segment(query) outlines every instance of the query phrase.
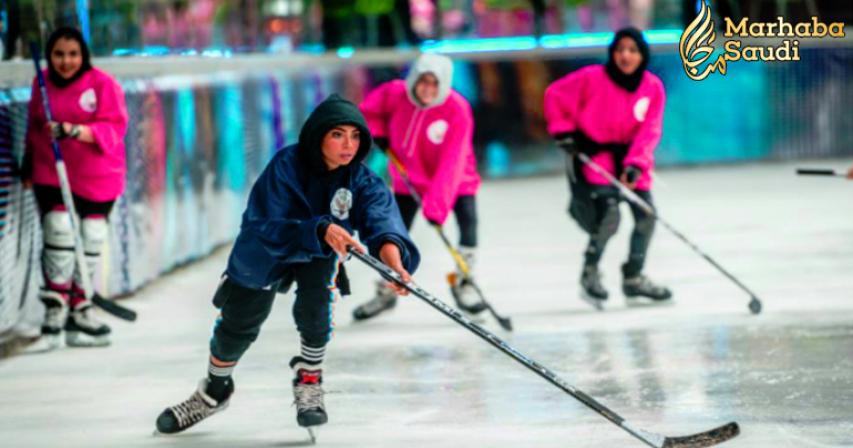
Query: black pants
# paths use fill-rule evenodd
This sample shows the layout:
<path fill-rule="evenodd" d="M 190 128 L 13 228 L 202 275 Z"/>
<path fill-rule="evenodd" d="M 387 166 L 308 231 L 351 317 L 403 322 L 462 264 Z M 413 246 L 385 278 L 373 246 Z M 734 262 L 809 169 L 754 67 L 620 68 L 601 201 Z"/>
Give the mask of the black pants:
<path fill-rule="evenodd" d="M 34 185 L 33 190 L 39 209 L 41 217 L 57 207 L 64 205 L 60 188 L 51 186 L 39 185 Z M 97 202 L 88 200 L 77 195 L 72 194 L 75 210 L 81 218 L 93 215 L 103 215 L 105 218 L 109 216 L 115 201 Z"/>
<path fill-rule="evenodd" d="M 337 273 L 337 262 L 335 257 L 328 259 L 315 259 L 307 263 L 290 265 L 284 272 L 278 286 L 267 290 L 257 290 L 244 287 L 225 277 L 214 295 L 213 304 L 222 311 L 217 319 L 210 344 L 211 355 L 222 361 L 236 362 L 256 339 L 263 323 L 269 315 L 272 308 L 276 292 L 286 292 L 293 283 L 297 285 L 295 302 L 293 308 L 293 316 L 304 345 L 312 347 L 324 347 L 329 340 L 332 329 L 332 306 L 335 296 L 332 286 Z"/>
<path fill-rule="evenodd" d="M 457 199 L 453 209 L 455 215 L 459 226 L 459 232 L 460 236 L 459 243 L 460 246 L 477 247 L 477 226 L 476 197 L 473 195 L 461 195 Z M 395 194 L 395 198 L 405 225 L 408 231 L 410 230 L 419 206 L 411 195 Z"/>
<path fill-rule="evenodd" d="M 585 265 L 597 265 L 603 254 L 607 242 L 617 231 L 620 220 L 619 204 L 621 199 L 618 189 L 611 186 L 595 186 L 586 184 L 581 180 L 582 185 L 572 186 L 572 197 L 569 208 L 570 215 L 576 220 L 582 229 L 591 236 L 585 254 Z M 639 274 L 642 270 L 655 225 L 655 218 L 633 203 L 628 202 L 635 224 L 631 235 L 628 260 L 622 267 L 623 274 L 628 277 Z M 634 191 L 638 196 L 653 206 L 652 194 L 648 191 Z"/>

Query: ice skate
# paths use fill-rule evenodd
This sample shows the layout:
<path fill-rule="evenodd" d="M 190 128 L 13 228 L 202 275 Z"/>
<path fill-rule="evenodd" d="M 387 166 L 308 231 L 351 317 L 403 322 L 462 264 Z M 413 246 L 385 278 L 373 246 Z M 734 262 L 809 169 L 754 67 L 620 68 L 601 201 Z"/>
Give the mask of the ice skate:
<path fill-rule="evenodd" d="M 598 310 L 603 310 L 603 306 L 608 297 L 608 293 L 601 283 L 601 275 L 596 266 L 589 265 L 584 267 L 580 281 L 581 287 L 581 299 L 590 304 Z"/>
<path fill-rule="evenodd" d="M 670 290 L 663 286 L 656 284 L 644 275 L 639 274 L 632 277 L 627 277 L 623 279 L 622 288 L 628 306 L 653 305 L 671 303 L 672 294 Z"/>
<path fill-rule="evenodd" d="M 102 347 L 110 345 L 109 335 L 111 331 L 110 327 L 97 319 L 94 314 L 94 308 L 90 301 L 85 301 L 72 309 L 65 325 L 65 342 L 70 347 Z"/>
<path fill-rule="evenodd" d="M 471 315 L 476 315 L 486 310 L 486 305 L 480 298 L 476 290 L 472 280 L 465 278 L 459 273 L 452 273 L 448 275 L 448 280 L 451 285 L 451 292 L 457 306 L 460 310 Z"/>
<path fill-rule="evenodd" d="M 41 329 L 41 336 L 25 348 L 23 353 L 28 354 L 46 353 L 62 347 L 63 343 L 62 332 L 68 317 L 68 308 L 65 300 L 60 293 L 45 289 L 40 292 L 40 298 L 44 304 L 46 309 L 45 314 L 45 320 Z"/>
<path fill-rule="evenodd" d="M 468 270 L 467 277 L 458 266 L 455 273 L 448 274 L 448 280 L 451 286 L 451 292 L 456 302 L 457 308 L 473 316 L 486 310 L 486 305 L 479 296 L 473 278 L 473 273 L 476 262 L 476 249 L 471 247 L 461 246 L 459 249 L 459 254 L 463 259 Z"/>
<path fill-rule="evenodd" d="M 157 433 L 168 434 L 174 434 L 185 430 L 216 413 L 223 411 L 227 408 L 234 390 L 233 380 L 229 382 L 225 397 L 218 401 L 205 393 L 209 379 L 205 378 L 200 382 L 196 391 L 186 400 L 163 411 L 156 420 Z"/>
<path fill-rule="evenodd" d="M 397 296 L 395 292 L 383 281 L 378 281 L 377 284 L 375 297 L 363 304 L 357 307 L 353 312 L 353 318 L 357 321 L 370 319 L 384 312 L 392 309 L 396 306 Z"/>
<path fill-rule="evenodd" d="M 294 405 L 297 409 L 297 424 L 308 431 L 312 443 L 316 443 L 316 430 L 318 426 L 325 424 L 328 420 L 323 398 L 325 393 L 322 388 L 322 369 L 319 365 L 310 363 L 301 357 L 294 357 L 289 364 L 294 371 L 293 387 Z"/>

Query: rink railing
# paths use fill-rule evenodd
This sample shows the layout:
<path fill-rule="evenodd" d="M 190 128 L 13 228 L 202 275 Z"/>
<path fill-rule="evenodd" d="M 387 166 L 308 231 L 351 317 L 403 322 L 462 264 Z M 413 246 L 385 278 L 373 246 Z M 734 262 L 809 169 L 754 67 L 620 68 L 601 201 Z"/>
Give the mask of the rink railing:
<path fill-rule="evenodd" d="M 208 254 L 214 247 L 229 242 L 236 233 L 249 187 L 277 147 L 296 141 L 300 125 L 312 108 L 328 94 L 339 92 L 357 103 L 372 86 L 399 76 L 414 52 L 360 51 L 342 55 L 249 55 L 234 57 L 109 58 L 95 60 L 96 65 L 116 75 L 124 85 L 131 121 L 126 141 L 128 176 L 127 189 L 110 216 L 111 234 L 102 264 L 96 273 L 96 289 L 107 296 L 129 293 L 172 268 Z M 651 70 L 662 78 L 667 90 L 664 136 L 655 158 L 662 165 L 840 156 L 853 156 L 853 116 L 847 109 L 853 102 L 853 51 L 849 38 L 840 44 L 801 48 L 802 62 L 769 64 L 731 63 L 728 75 L 697 82 L 687 78 L 672 44 L 655 45 Z M 602 62 L 601 47 L 455 53 L 454 87 L 472 102 L 476 122 L 475 145 L 483 174 L 490 178 L 556 172 L 562 169 L 561 154 L 552 147 L 541 112 L 544 88 L 557 77 L 586 64 Z M 42 310 L 35 297 L 39 280 L 40 233 L 32 192 L 22 190 L 15 169 L 22 154 L 32 68 L 31 63 L 0 63 L 4 74 L 0 82 L 0 341 L 14 334 L 33 333 L 38 327 Z M 376 170 L 385 170 L 380 154 L 373 154 L 367 163 Z"/>

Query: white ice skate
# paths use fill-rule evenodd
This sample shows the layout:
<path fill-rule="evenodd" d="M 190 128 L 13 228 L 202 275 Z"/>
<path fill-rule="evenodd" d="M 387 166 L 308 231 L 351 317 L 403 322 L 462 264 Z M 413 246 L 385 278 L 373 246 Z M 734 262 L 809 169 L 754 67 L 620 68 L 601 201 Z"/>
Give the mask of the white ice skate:
<path fill-rule="evenodd" d="M 60 293 L 45 289 L 40 291 L 40 298 L 45 306 L 45 320 L 42 326 L 41 335 L 36 341 L 26 347 L 23 351 L 24 354 L 36 354 L 49 352 L 61 348 L 63 344 L 62 332 L 68 317 L 68 308 L 65 300 Z"/>

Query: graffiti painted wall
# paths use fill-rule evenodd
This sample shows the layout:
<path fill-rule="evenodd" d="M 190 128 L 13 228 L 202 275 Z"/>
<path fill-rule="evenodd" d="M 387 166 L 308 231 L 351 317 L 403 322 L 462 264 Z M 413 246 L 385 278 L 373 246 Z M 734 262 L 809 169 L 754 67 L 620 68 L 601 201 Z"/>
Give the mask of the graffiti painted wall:
<path fill-rule="evenodd" d="M 276 149 L 296 141 L 301 124 L 315 105 L 333 91 L 359 102 L 371 87 L 404 74 L 405 63 L 361 65 L 357 60 L 330 62 L 326 60 L 293 71 L 273 71 L 255 59 L 256 69 L 229 74 L 202 67 L 192 74 L 140 77 L 121 75 L 131 119 L 126 139 L 128 176 L 127 189 L 110 215 L 111 235 L 94 285 L 105 296 L 130 293 L 168 270 L 203 256 L 235 236 L 249 188 Z M 731 64 L 729 77 L 693 82 L 683 75 L 677 54 L 659 51 L 649 68 L 663 79 L 668 97 L 663 138 L 657 156 L 660 165 L 748 161 L 829 156 L 853 156 L 853 116 L 846 109 L 852 102 L 853 48 L 804 49 L 804 62 L 799 64 Z M 476 121 L 475 146 L 482 173 L 487 177 L 520 176 L 560 171 L 563 155 L 554 148 L 545 130 L 542 108 L 543 92 L 550 82 L 578 67 L 602 61 L 594 51 L 583 56 L 538 58 L 524 56 L 460 59 L 455 64 L 454 87 L 472 103 Z M 0 341 L 14 334 L 37 334 L 42 309 L 35 297 L 40 281 L 40 229 L 32 192 L 22 188 L 15 172 L 22 155 L 30 79 L 24 79 L 15 86 L 0 89 Z M 384 160 L 377 151 L 367 159 L 368 166 L 384 175 Z"/>

